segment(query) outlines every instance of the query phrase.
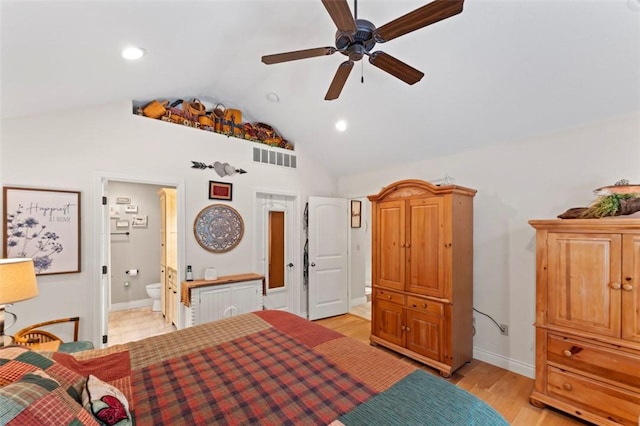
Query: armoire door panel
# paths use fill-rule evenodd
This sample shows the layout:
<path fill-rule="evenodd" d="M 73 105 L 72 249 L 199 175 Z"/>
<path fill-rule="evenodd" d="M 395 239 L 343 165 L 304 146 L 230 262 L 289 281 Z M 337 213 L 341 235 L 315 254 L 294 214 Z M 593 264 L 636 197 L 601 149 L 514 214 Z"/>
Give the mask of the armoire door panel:
<path fill-rule="evenodd" d="M 419 312 L 408 309 L 406 311 L 406 345 L 407 349 L 435 360 L 442 362 L 444 326 L 444 317 L 422 312 Z"/>
<path fill-rule="evenodd" d="M 403 323 L 403 306 L 387 302 L 381 301 L 377 302 L 373 313 L 374 317 L 374 332 L 375 336 L 386 340 L 394 344 L 404 346 L 402 329 Z"/>
<path fill-rule="evenodd" d="M 622 307 L 621 313 L 622 319 L 622 338 L 631 341 L 640 342 L 640 234 L 631 234 L 623 236 L 623 266 L 621 287 Z"/>
<path fill-rule="evenodd" d="M 404 276 L 405 250 L 404 243 L 405 210 L 403 201 L 392 201 L 390 202 L 380 203 L 378 216 L 379 218 L 378 232 L 380 243 L 378 250 L 378 284 L 384 287 L 392 288 L 400 290 L 404 290 Z"/>
<path fill-rule="evenodd" d="M 409 217 L 408 221 L 407 256 L 407 266 L 408 274 L 406 278 L 406 290 L 409 292 L 436 297 L 444 297 L 443 280 L 443 258 L 442 254 L 443 246 L 443 198 L 427 198 L 426 199 L 410 200 L 408 212 Z"/>
<path fill-rule="evenodd" d="M 548 239 L 549 264 L 548 287 L 548 320 L 550 324 L 616 337 L 620 336 L 621 265 L 619 261 L 621 254 L 621 236 L 617 234 L 574 234 L 550 233 Z M 618 259 L 617 263 L 611 259 Z"/>

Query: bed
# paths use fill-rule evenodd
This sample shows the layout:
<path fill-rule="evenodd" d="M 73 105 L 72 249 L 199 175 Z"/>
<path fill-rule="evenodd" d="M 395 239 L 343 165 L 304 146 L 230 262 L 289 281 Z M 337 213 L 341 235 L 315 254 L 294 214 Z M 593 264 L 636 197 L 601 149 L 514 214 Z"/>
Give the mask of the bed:
<path fill-rule="evenodd" d="M 266 310 L 233 317 L 121 345 L 74 354 L 37 352 L 15 346 L 0 348 L 0 424 L 20 425 L 27 424 L 209 425 L 216 424 L 333 425 L 508 425 L 503 417 L 483 401 L 443 379 L 396 358 L 383 351 L 286 312 Z"/>

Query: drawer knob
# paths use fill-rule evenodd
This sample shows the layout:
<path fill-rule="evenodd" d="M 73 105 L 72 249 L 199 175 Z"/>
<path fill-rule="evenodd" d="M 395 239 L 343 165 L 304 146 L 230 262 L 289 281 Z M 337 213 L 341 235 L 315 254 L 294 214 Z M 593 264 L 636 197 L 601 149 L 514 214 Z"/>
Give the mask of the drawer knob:
<path fill-rule="evenodd" d="M 387 296 L 388 299 L 392 299 L 392 296 L 390 295 Z"/>
<path fill-rule="evenodd" d="M 407 332 L 410 332 L 410 327 L 407 326 L 406 329 Z"/>
<path fill-rule="evenodd" d="M 405 331 L 406 327 L 407 326 L 402 325 L 401 328 L 402 331 Z"/>
<path fill-rule="evenodd" d="M 423 303 L 422 306 L 423 309 L 426 309 L 427 308 L 427 304 L 425 303 Z"/>
<path fill-rule="evenodd" d="M 624 284 L 623 286 L 622 284 L 622 289 L 626 291 L 631 291 L 633 288 L 634 287 L 630 284 Z"/>
<path fill-rule="evenodd" d="M 610 286 L 612 289 L 617 290 L 621 289 L 621 284 L 616 282 L 612 283 L 611 282 Z"/>
<path fill-rule="evenodd" d="M 570 357 L 582 351 L 582 348 L 575 346 L 573 346 L 569 349 L 567 349 L 563 350 L 563 354 L 567 357 Z"/>
<path fill-rule="evenodd" d="M 565 390 L 570 391 L 572 390 L 572 385 L 568 383 L 565 383 L 563 386 Z"/>

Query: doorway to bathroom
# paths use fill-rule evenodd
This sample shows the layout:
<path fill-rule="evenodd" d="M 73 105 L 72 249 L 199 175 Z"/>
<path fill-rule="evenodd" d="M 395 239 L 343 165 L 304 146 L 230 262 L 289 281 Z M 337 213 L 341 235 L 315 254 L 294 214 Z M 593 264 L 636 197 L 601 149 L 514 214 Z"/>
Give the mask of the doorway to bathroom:
<path fill-rule="evenodd" d="M 171 243 L 175 246 L 172 269 L 177 271 L 183 262 L 184 238 L 178 230 L 183 229 L 184 211 L 181 193 L 183 182 L 150 178 L 146 179 L 106 176 L 101 176 L 101 185 L 103 197 L 101 260 L 105 272 L 101 276 L 101 310 L 100 321 L 103 344 L 109 346 L 173 330 L 181 327 L 181 317 L 178 312 L 168 321 L 162 303 L 168 304 L 169 300 L 160 300 L 167 265 L 163 263 L 167 239 L 167 234 L 160 231 L 167 220 L 174 224 L 175 231 L 171 237 Z M 163 193 L 172 192 L 175 206 L 169 219 L 163 213 Z M 180 294 L 176 287 L 176 297 Z"/>

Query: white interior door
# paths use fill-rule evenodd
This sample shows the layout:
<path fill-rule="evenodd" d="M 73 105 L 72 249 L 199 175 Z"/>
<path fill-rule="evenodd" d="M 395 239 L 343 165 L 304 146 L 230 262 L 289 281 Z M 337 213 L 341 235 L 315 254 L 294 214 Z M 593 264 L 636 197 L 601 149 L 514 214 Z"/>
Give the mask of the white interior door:
<path fill-rule="evenodd" d="M 335 198 L 321 197 L 309 197 L 309 208 L 308 212 L 309 228 L 309 319 L 313 320 L 347 313 L 349 308 L 348 275 L 348 243 L 349 215 L 348 200 Z"/>
<path fill-rule="evenodd" d="M 101 347 L 106 347 L 105 339 L 108 334 L 108 329 L 109 307 L 111 303 L 110 297 L 111 293 L 110 289 L 111 283 L 110 281 L 111 271 L 107 271 L 110 266 L 110 218 L 108 196 L 108 181 L 105 179 L 101 179 L 101 189 L 102 201 L 100 217 L 100 229 L 101 235 L 100 256 L 101 260 L 100 273 L 100 299 L 102 303 L 100 305 L 100 325 Z"/>

